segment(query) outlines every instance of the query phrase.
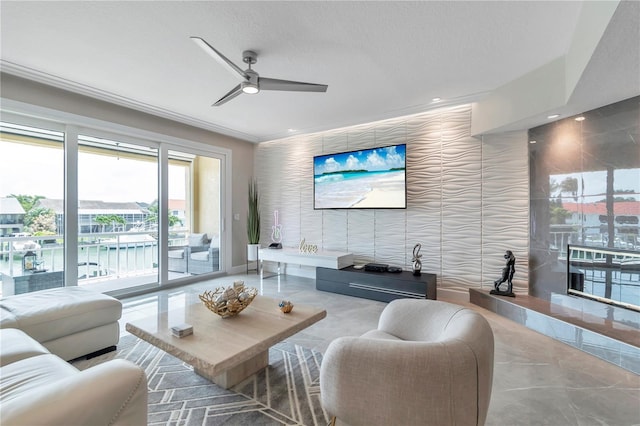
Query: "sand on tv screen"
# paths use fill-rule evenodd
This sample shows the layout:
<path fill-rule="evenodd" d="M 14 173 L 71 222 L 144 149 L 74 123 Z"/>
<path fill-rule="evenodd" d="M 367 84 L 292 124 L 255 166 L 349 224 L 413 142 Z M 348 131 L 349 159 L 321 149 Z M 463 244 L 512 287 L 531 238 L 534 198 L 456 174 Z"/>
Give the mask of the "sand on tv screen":
<path fill-rule="evenodd" d="M 314 209 L 396 208 L 401 209 L 406 208 L 406 143 L 389 146 L 316 156 L 314 158 Z"/>

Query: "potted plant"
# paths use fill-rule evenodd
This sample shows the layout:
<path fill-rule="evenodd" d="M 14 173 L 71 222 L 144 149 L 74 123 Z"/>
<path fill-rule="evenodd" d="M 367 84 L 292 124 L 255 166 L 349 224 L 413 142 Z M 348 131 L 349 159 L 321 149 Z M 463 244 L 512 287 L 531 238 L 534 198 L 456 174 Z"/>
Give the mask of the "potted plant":
<path fill-rule="evenodd" d="M 249 261 L 257 260 L 258 256 L 258 252 L 260 235 L 260 223 L 259 200 L 259 195 L 257 182 L 255 178 L 253 178 L 249 181 L 248 190 L 248 204 L 247 227 L 248 242 L 247 257 Z"/>

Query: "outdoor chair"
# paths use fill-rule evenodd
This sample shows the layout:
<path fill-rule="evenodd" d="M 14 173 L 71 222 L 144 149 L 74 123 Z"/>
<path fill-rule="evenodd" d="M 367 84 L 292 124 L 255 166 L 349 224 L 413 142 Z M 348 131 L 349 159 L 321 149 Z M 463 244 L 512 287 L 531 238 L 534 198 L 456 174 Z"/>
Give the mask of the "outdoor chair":
<path fill-rule="evenodd" d="M 219 242 L 217 238 L 212 238 L 207 249 L 194 252 L 190 249 L 185 249 L 188 254 L 187 267 L 188 273 L 196 275 L 220 270 L 219 269 Z"/>
<path fill-rule="evenodd" d="M 207 250 L 209 246 L 209 240 L 206 233 L 194 233 L 189 236 L 187 246 L 173 247 L 169 247 L 168 258 L 168 270 L 174 272 L 179 272 L 184 273 L 188 272 L 188 263 L 190 254 L 193 253 L 202 252 Z"/>

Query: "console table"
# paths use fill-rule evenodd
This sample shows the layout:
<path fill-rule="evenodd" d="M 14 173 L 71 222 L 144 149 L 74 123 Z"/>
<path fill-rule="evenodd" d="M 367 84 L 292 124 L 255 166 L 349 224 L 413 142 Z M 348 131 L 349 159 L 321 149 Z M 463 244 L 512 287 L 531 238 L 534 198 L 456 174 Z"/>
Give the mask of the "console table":
<path fill-rule="evenodd" d="M 412 272 L 406 271 L 397 273 L 387 272 L 376 272 L 348 267 L 338 270 L 319 267 L 316 270 L 316 289 L 331 292 L 381 301 L 386 302 L 400 298 L 436 299 L 437 291 L 436 284 L 437 278 L 436 274 L 423 273 L 419 276 L 414 276 Z"/>
<path fill-rule="evenodd" d="M 348 253 L 333 251 L 319 251 L 313 254 L 307 253 L 300 253 L 299 249 L 295 248 L 289 248 L 275 249 L 263 248 L 259 250 L 260 276 L 264 278 L 263 274 L 264 268 L 263 261 L 270 261 L 278 263 L 278 271 L 277 275 L 280 275 L 281 269 L 281 264 L 293 264 L 316 267 L 321 267 L 331 269 L 337 269 L 344 268 L 353 264 L 353 257 L 352 253 Z"/>
<path fill-rule="evenodd" d="M 27 272 L 19 272 L 13 275 L 2 273 L 0 275 L 2 279 L 2 296 L 16 295 L 41 290 L 60 287 L 64 287 L 64 271 L 46 272 Z"/>

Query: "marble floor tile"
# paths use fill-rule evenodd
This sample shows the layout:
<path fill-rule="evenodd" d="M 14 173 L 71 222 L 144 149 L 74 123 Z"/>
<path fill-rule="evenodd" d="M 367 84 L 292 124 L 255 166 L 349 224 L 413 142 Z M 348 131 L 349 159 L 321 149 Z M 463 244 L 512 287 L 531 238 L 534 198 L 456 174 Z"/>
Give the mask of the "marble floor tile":
<path fill-rule="evenodd" d="M 640 376 L 606 362 L 563 343 L 536 332 L 476 305 L 464 304 L 484 315 L 492 326 L 495 338 L 495 363 L 492 396 L 486 424 L 494 426 L 529 425 L 640 425 Z M 123 300 L 124 309 L 121 327 L 123 335 L 125 322 L 197 301 L 197 295 L 208 289 L 229 285 L 236 279 L 244 280 L 246 285 L 258 288 L 263 295 L 296 303 L 320 306 L 328 310 L 326 318 L 287 340 L 323 352 L 332 340 L 340 336 L 359 335 L 377 326 L 378 318 L 386 303 L 317 291 L 313 279 L 290 276 L 273 277 L 261 281 L 258 276 L 241 274 L 212 280 L 179 288 L 163 290 L 154 293 Z"/>

